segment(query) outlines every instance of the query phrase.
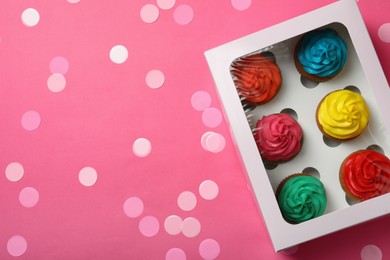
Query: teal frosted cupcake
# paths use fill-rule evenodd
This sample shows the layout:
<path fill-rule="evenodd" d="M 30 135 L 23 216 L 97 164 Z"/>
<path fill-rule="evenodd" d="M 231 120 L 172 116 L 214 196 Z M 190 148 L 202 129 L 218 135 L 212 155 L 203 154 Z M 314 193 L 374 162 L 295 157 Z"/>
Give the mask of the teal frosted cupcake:
<path fill-rule="evenodd" d="M 298 42 L 295 48 L 294 57 L 294 62 L 299 73 L 304 77 L 313 81 L 322 82 L 329 80 L 339 74 L 346 63 L 347 57 L 347 46 L 344 40 L 340 37 L 336 31 L 330 28 L 311 31 L 305 34 Z"/>
<path fill-rule="evenodd" d="M 297 224 L 317 217 L 323 215 L 326 208 L 327 201 L 325 189 L 321 181 L 307 174 L 300 173 L 298 174 L 293 174 L 282 181 L 277 188 L 276 195 L 280 210 L 285 220 L 290 223 Z"/>

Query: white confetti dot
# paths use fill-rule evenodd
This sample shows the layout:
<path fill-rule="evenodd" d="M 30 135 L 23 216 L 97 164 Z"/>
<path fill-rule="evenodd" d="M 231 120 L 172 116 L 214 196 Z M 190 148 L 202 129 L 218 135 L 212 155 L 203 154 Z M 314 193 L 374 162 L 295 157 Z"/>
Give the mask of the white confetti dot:
<path fill-rule="evenodd" d="M 144 207 L 142 200 L 137 197 L 129 197 L 125 202 L 123 206 L 123 209 L 126 215 L 131 218 L 135 218 L 139 216 L 143 213 Z"/>
<path fill-rule="evenodd" d="M 390 43 L 390 23 L 386 23 L 382 25 L 381 25 L 378 31 L 378 35 L 381 40 L 382 41 L 386 43 Z"/>
<path fill-rule="evenodd" d="M 252 2 L 252 0 L 231 0 L 231 3 L 233 7 L 237 10 L 242 11 L 247 9 L 251 6 Z"/>
<path fill-rule="evenodd" d="M 191 238 L 195 237 L 200 233 L 201 229 L 201 225 L 199 221 L 195 218 L 191 217 L 187 217 L 189 218 L 184 219 L 182 225 L 182 232 L 184 235 L 185 236 Z"/>
<path fill-rule="evenodd" d="M 361 259 L 364 260 L 381 260 L 382 258 L 382 254 L 381 249 L 374 245 L 366 245 L 366 246 L 362 248 L 361 253 Z"/>
<path fill-rule="evenodd" d="M 205 109 L 202 114 L 202 121 L 205 126 L 212 128 L 214 128 L 220 125 L 223 119 L 222 114 L 219 109 L 212 107 Z"/>
<path fill-rule="evenodd" d="M 210 180 L 206 180 L 202 182 L 199 187 L 199 192 L 201 197 L 206 200 L 211 200 L 215 199 L 218 196 L 219 190 L 218 186 L 214 181 Z"/>
<path fill-rule="evenodd" d="M 23 255 L 26 252 L 27 248 L 27 242 L 25 238 L 19 235 L 15 235 L 8 240 L 7 245 L 7 250 L 10 255 L 16 257 Z"/>
<path fill-rule="evenodd" d="M 187 259 L 186 256 L 185 252 L 182 249 L 178 248 L 171 248 L 166 254 L 165 260 L 185 260 Z"/>
<path fill-rule="evenodd" d="M 22 206 L 29 208 L 33 207 L 38 203 L 39 199 L 39 195 L 38 191 L 34 188 L 30 187 L 25 187 L 27 188 L 22 189 L 19 195 L 19 200 Z"/>
<path fill-rule="evenodd" d="M 47 81 L 47 85 L 50 91 L 55 92 L 60 92 L 65 88 L 66 84 L 66 80 L 64 76 L 62 74 L 58 73 L 55 73 L 50 76 L 49 77 Z"/>
<path fill-rule="evenodd" d="M 14 182 L 18 181 L 23 177 L 24 173 L 24 169 L 22 165 L 20 163 L 16 162 L 13 162 L 7 165 L 5 172 L 6 178 L 10 181 Z"/>
<path fill-rule="evenodd" d="M 171 235 L 176 235 L 180 233 L 182 228 L 182 224 L 183 220 L 178 216 L 176 215 L 172 215 L 170 216 L 169 216 L 165 219 L 164 226 L 166 232 Z"/>
<path fill-rule="evenodd" d="M 112 46 L 110 53 L 110 57 L 111 61 L 117 64 L 121 64 L 125 62 L 127 60 L 128 56 L 128 51 L 126 47 L 122 45 L 117 45 L 113 47 Z"/>
<path fill-rule="evenodd" d="M 208 92 L 204 91 L 198 91 L 194 93 L 191 98 L 191 104 L 194 109 L 198 111 L 203 111 L 209 107 L 211 103 L 211 97 Z"/>
<path fill-rule="evenodd" d="M 197 203 L 197 200 L 195 194 L 189 191 L 183 191 L 178 197 L 177 203 L 178 203 L 179 208 L 183 210 L 184 211 L 190 211 L 194 209 Z"/>
<path fill-rule="evenodd" d="M 21 123 L 23 128 L 29 131 L 31 131 L 35 130 L 40 126 L 41 120 L 40 114 L 36 111 L 28 111 L 24 113 L 21 119 Z"/>
<path fill-rule="evenodd" d="M 170 9 L 174 6 L 176 1 L 174 0 L 157 0 L 157 5 L 162 9 L 166 10 Z"/>
<path fill-rule="evenodd" d="M 180 25 L 186 25 L 190 23 L 193 19 L 194 15 L 194 12 L 191 6 L 184 4 L 177 6 L 175 10 L 174 9 L 174 14 L 173 14 L 175 22 Z"/>
<path fill-rule="evenodd" d="M 159 16 L 159 12 L 158 7 L 152 4 L 146 4 L 141 8 L 140 15 L 141 19 L 146 23 L 151 23 L 155 22 L 158 18 Z"/>
<path fill-rule="evenodd" d="M 97 180 L 97 173 L 95 169 L 91 167 L 85 167 L 79 171 L 79 180 L 82 185 L 87 186 L 91 186 L 95 184 Z"/>
<path fill-rule="evenodd" d="M 40 19 L 40 15 L 38 11 L 36 9 L 32 8 L 28 8 L 24 10 L 21 16 L 21 17 L 23 24 L 29 27 L 33 27 L 33 26 L 37 25 Z"/>
<path fill-rule="evenodd" d="M 225 147 L 226 143 L 225 138 L 220 134 L 215 132 L 209 131 L 205 133 L 204 133 L 201 138 L 201 144 L 202 148 L 209 152 L 218 153 L 222 151 Z"/>
<path fill-rule="evenodd" d="M 143 235 L 147 237 L 152 237 L 156 235 L 158 233 L 159 229 L 159 223 L 157 219 L 153 216 L 146 216 L 142 218 L 139 223 L 139 230 L 141 233 Z"/>
<path fill-rule="evenodd" d="M 159 88 L 163 85 L 165 81 L 165 77 L 163 73 L 159 70 L 152 70 L 148 72 L 145 79 L 146 83 L 150 88 L 155 89 Z"/>
<path fill-rule="evenodd" d="M 80 0 L 66 0 L 70 3 L 76 3 L 80 2 Z"/>
<path fill-rule="evenodd" d="M 140 157 L 144 157 L 148 156 L 151 152 L 152 148 L 151 144 L 149 140 L 145 138 L 138 138 L 133 144 L 133 152 L 136 156 Z"/>
<path fill-rule="evenodd" d="M 212 239 L 206 239 L 202 241 L 199 246 L 199 252 L 202 258 L 206 260 L 211 260 L 215 259 L 219 256 L 220 252 L 220 248 L 219 244 L 216 240 Z"/>

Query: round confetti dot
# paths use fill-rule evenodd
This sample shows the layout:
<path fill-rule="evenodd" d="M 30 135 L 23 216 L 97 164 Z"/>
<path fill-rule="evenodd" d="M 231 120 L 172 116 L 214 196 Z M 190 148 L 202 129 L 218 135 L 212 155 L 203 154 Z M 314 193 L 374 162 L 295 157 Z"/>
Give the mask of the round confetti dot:
<path fill-rule="evenodd" d="M 182 220 L 179 216 L 175 215 L 171 215 L 166 218 L 164 224 L 164 228 L 167 233 L 171 235 L 176 235 L 180 233 L 182 228 Z"/>
<path fill-rule="evenodd" d="M 24 113 L 21 119 L 21 123 L 23 128 L 29 131 L 31 131 L 35 130 L 39 127 L 41 122 L 41 118 L 39 113 L 35 111 L 28 111 Z"/>
<path fill-rule="evenodd" d="M 13 256 L 17 257 L 22 255 L 26 252 L 27 248 L 27 242 L 25 238 L 19 235 L 15 235 L 8 240 L 7 245 L 7 250 L 10 255 Z"/>
<path fill-rule="evenodd" d="M 19 200 L 22 206 L 29 208 L 33 207 L 38 203 L 39 199 L 39 194 L 37 190 L 31 187 L 27 187 L 23 189 L 22 189 L 19 195 Z"/>
<path fill-rule="evenodd" d="M 157 219 L 155 217 L 151 216 L 146 216 L 142 218 L 139 223 L 139 230 L 141 233 L 143 235 L 147 237 L 152 237 L 156 235 L 158 233 L 159 229 L 159 223 Z"/>
<path fill-rule="evenodd" d="M 23 24 L 29 27 L 33 27 L 33 26 L 37 25 L 40 19 L 40 15 L 38 11 L 36 9 L 32 8 L 28 8 L 24 10 L 21 16 L 21 17 Z"/>
<path fill-rule="evenodd" d="M 206 239 L 201 242 L 199 246 L 199 252 L 202 258 L 206 260 L 211 260 L 215 259 L 219 256 L 220 252 L 220 247 L 218 242 L 212 239 Z"/>
<path fill-rule="evenodd" d="M 222 135 L 213 132 L 205 137 L 204 146 L 205 144 L 206 150 L 207 150 L 211 152 L 217 153 L 222 151 L 225 147 L 226 143 L 225 139 Z"/>
<path fill-rule="evenodd" d="M 220 111 L 216 108 L 211 107 L 204 110 L 202 114 L 202 121 L 204 125 L 208 127 L 213 128 L 217 127 L 222 121 L 222 115 Z"/>
<path fill-rule="evenodd" d="M 157 0 L 157 5 L 162 9 L 167 10 L 172 8 L 175 4 L 176 0 Z"/>
<path fill-rule="evenodd" d="M 201 225 L 199 221 L 195 218 L 191 217 L 187 217 L 189 218 L 184 219 L 182 225 L 182 232 L 185 236 L 190 238 L 195 237 L 200 233 L 201 229 Z"/>
<path fill-rule="evenodd" d="M 112 47 L 110 51 L 110 58 L 113 63 L 120 64 L 124 63 L 127 60 L 128 56 L 128 51 L 126 47 L 122 45 L 117 45 L 113 47 Z"/>
<path fill-rule="evenodd" d="M 390 23 L 386 23 L 382 25 L 381 25 L 378 31 L 378 35 L 382 42 L 390 43 Z"/>
<path fill-rule="evenodd" d="M 195 194 L 189 191 L 183 191 L 178 197 L 177 203 L 178 203 L 179 208 L 183 210 L 184 211 L 190 211 L 194 209 L 197 203 L 197 200 Z"/>
<path fill-rule="evenodd" d="M 16 162 L 9 163 L 5 170 L 5 174 L 7 179 L 14 182 L 18 181 L 23 177 L 24 173 L 24 169 L 22 165 L 20 163 Z"/>
<path fill-rule="evenodd" d="M 66 0 L 70 3 L 76 3 L 80 2 L 80 0 Z"/>
<path fill-rule="evenodd" d="M 66 58 L 61 56 L 56 56 L 58 57 L 55 57 L 50 61 L 49 68 L 52 74 L 57 73 L 64 75 L 66 74 L 69 68 L 69 63 Z"/>
<path fill-rule="evenodd" d="M 208 149 L 206 143 L 207 137 L 214 133 L 213 131 L 209 131 L 205 133 L 204 133 L 201 138 L 201 144 L 202 148 L 208 151 Z"/>
<path fill-rule="evenodd" d="M 148 156 L 151 152 L 152 148 L 151 144 L 149 140 L 145 138 L 138 138 L 133 144 L 133 152 L 136 156 L 140 157 L 144 157 Z"/>
<path fill-rule="evenodd" d="M 144 205 L 141 199 L 137 197 L 129 197 L 125 202 L 123 206 L 123 209 L 126 215 L 131 218 L 135 218 L 139 216 L 143 213 L 144 207 Z"/>
<path fill-rule="evenodd" d="M 231 0 L 231 3 L 233 7 L 237 10 L 242 11 L 247 9 L 251 6 L 252 2 L 252 0 Z"/>
<path fill-rule="evenodd" d="M 199 193 L 202 198 L 206 200 L 212 200 L 216 198 L 219 192 L 219 188 L 217 184 L 214 181 L 210 180 L 206 180 L 202 182 L 199 187 Z"/>
<path fill-rule="evenodd" d="M 381 260 L 382 258 L 382 254 L 381 249 L 374 245 L 366 245 L 366 246 L 362 248 L 361 253 L 361 259 L 364 260 Z"/>
<path fill-rule="evenodd" d="M 159 88 L 163 85 L 165 81 L 165 77 L 163 73 L 159 70 L 152 70 L 148 72 L 146 76 L 146 83 L 150 88 L 155 89 Z"/>
<path fill-rule="evenodd" d="M 146 23 L 152 23 L 156 21 L 158 19 L 159 15 L 159 12 L 158 7 L 152 4 L 146 4 L 141 8 L 140 15 L 141 19 Z"/>
<path fill-rule="evenodd" d="M 66 85 L 66 81 L 65 77 L 61 74 L 57 73 L 54 73 L 49 77 L 47 81 L 47 85 L 50 91 L 54 92 L 58 92 L 62 91 L 65 87 Z"/>
<path fill-rule="evenodd" d="M 175 10 L 174 9 L 174 14 L 173 14 L 175 22 L 180 25 L 186 25 L 190 23 L 193 19 L 194 13 L 192 7 L 188 5 L 184 4 L 177 6 Z"/>
<path fill-rule="evenodd" d="M 285 254 L 286 255 L 291 255 L 297 252 L 299 247 L 300 246 L 295 246 L 288 248 L 281 251 L 281 253 Z"/>
<path fill-rule="evenodd" d="M 91 167 L 85 167 L 79 171 L 79 180 L 82 185 L 87 186 L 91 186 L 95 184 L 97 180 L 97 173 L 95 169 Z"/>
<path fill-rule="evenodd" d="M 208 92 L 202 91 L 198 91 L 194 93 L 191 98 L 191 104 L 194 109 L 198 111 L 203 111 L 209 107 L 211 103 L 211 97 Z"/>
<path fill-rule="evenodd" d="M 171 248 L 166 254 L 166 260 L 187 260 L 185 252 L 182 249 L 178 248 Z"/>

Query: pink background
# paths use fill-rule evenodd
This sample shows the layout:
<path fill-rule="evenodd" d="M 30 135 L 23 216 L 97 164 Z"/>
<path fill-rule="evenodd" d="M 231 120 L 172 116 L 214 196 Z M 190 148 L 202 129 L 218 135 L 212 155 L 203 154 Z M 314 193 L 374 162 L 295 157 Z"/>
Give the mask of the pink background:
<path fill-rule="evenodd" d="M 390 259 L 390 216 L 385 217 L 305 243 L 285 253 L 274 253 L 268 234 L 250 193 L 226 123 L 221 116 L 221 107 L 204 55 L 204 51 L 333 2 L 329 0 L 275 0 L 271 1 L 229 0 L 200 1 L 128 0 L 102 1 L 72 0 L 2 0 L 0 4 L 0 191 L 0 259 L 158 259 L 382 259 Z M 386 0 L 360 0 L 358 4 L 386 75 L 390 80 L 390 2 Z M 40 14 L 37 23 L 26 26 L 21 14 L 28 8 L 33 8 Z M 125 46 L 127 53 L 118 53 L 119 61 L 109 57 L 112 48 L 118 45 Z"/>

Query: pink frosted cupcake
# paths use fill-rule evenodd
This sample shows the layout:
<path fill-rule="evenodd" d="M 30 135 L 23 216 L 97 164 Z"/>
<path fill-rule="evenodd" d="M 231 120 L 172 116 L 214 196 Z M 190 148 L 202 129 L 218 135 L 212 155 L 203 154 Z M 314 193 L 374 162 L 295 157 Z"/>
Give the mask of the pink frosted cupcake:
<path fill-rule="evenodd" d="M 254 136 L 261 156 L 266 161 L 276 163 L 280 163 L 288 161 L 295 157 L 301 149 L 303 137 L 303 133 L 302 129 L 296 120 L 289 115 L 284 113 L 272 114 L 264 117 L 257 122 Z"/>

